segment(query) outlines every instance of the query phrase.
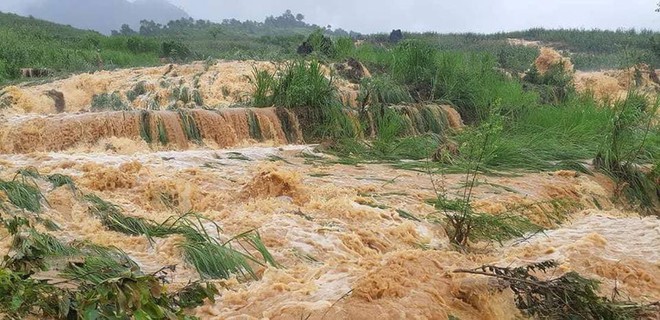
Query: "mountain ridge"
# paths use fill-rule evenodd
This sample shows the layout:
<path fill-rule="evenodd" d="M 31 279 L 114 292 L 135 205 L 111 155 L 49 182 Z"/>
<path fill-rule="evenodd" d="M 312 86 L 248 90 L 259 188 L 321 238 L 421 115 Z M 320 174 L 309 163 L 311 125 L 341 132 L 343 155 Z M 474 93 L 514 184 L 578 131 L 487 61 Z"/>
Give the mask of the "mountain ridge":
<path fill-rule="evenodd" d="M 165 0 L 140 0 L 133 2 L 125 0 L 43 0 L 43 1 L 27 4 L 22 11 L 23 15 L 30 15 L 40 19 L 72 26 L 81 29 L 94 30 L 108 35 L 113 30 L 118 30 L 122 24 L 127 24 L 134 28 L 139 28 L 140 20 L 152 20 L 158 23 L 164 24 L 172 20 L 189 17 L 186 11 Z"/>

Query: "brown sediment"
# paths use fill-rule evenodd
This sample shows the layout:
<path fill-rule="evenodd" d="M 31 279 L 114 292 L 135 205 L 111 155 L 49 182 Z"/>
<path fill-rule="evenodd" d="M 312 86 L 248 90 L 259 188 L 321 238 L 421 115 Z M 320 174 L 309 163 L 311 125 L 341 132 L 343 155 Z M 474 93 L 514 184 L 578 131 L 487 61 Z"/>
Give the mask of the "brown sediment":
<path fill-rule="evenodd" d="M 133 112 L 110 112 L 100 116 L 95 114 L 63 115 L 22 119 L 6 124 L 8 130 L 0 146 L 2 152 L 9 153 L 28 153 L 38 151 L 57 151 L 73 147 L 79 144 L 92 144 L 101 138 L 114 137 L 122 137 L 138 139 L 140 131 L 140 114 Z"/>
<path fill-rule="evenodd" d="M 511 305 L 512 292 L 494 290 L 487 279 L 475 279 L 453 274 L 453 269 L 476 265 L 460 254 L 434 251 L 415 251 L 411 250 L 391 255 L 385 258 L 383 264 L 370 271 L 355 283 L 350 297 L 337 303 L 328 313 L 330 318 L 355 319 L 366 319 L 374 317 L 386 319 L 420 318 L 431 319 L 447 319 L 450 315 L 462 319 L 514 319 L 520 316 L 520 312 Z"/>
<path fill-rule="evenodd" d="M 451 106 L 446 105 L 442 105 L 441 107 L 444 111 L 447 117 L 448 122 L 450 127 L 454 129 L 459 129 L 463 127 L 464 125 L 462 118 L 456 109 L 455 109 Z"/>

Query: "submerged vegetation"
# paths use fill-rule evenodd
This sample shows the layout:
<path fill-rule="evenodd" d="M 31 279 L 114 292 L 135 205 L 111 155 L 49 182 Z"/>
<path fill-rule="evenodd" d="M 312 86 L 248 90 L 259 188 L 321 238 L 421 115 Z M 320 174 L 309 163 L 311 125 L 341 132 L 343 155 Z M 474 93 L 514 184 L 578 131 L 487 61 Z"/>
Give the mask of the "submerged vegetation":
<path fill-rule="evenodd" d="M 14 181 L 0 183 L 10 204 L 0 206 L 2 225 L 12 237 L 11 247 L 0 268 L 0 312 L 11 317 L 23 318 L 27 315 L 60 319 L 75 318 L 93 319 L 105 318 L 177 319 L 186 318 L 185 309 L 201 305 L 208 299 L 212 301 L 219 290 L 210 282 L 192 282 L 177 290 L 167 289 L 166 274 L 174 270 L 175 266 L 166 266 L 152 273 L 146 272 L 124 252 L 117 248 L 100 246 L 87 242 L 73 241 L 66 243 L 48 233 L 38 231 L 36 223 L 46 222 L 36 216 L 11 208 L 24 209 L 31 213 L 39 213 L 43 197 L 39 186 L 39 181 L 49 181 L 55 188 L 67 186 L 74 195 L 89 203 L 89 212 L 110 230 L 133 236 L 145 236 L 152 244 L 159 238 L 180 234 L 184 239 L 180 245 L 184 259 L 198 270 L 201 279 L 227 279 L 237 275 L 241 280 L 258 279 L 254 266 L 279 266 L 264 244 L 257 230 L 248 231 L 223 242 L 217 239 L 222 235 L 218 226 L 212 233 L 206 225 L 213 222 L 192 213 L 170 218 L 160 224 L 150 220 L 125 215 L 121 208 L 92 194 L 81 195 L 72 179 L 62 174 L 43 176 L 33 167 L 19 170 Z M 58 275 L 45 278 L 33 279 L 40 271 Z"/>
<path fill-rule="evenodd" d="M 599 285 L 598 281 L 585 278 L 574 272 L 567 273 L 557 278 L 546 280 L 538 278 L 537 273 L 549 274 L 560 266 L 556 261 L 545 261 L 529 265 L 515 268 L 500 267 L 488 265 L 474 270 L 457 270 L 453 272 L 477 274 L 496 278 L 506 282 L 510 289 L 514 292 L 517 307 L 528 315 L 535 318 L 546 319 L 641 319 L 652 316 L 660 311 L 660 305 L 655 304 L 643 305 L 619 301 L 599 296 L 597 292 Z"/>

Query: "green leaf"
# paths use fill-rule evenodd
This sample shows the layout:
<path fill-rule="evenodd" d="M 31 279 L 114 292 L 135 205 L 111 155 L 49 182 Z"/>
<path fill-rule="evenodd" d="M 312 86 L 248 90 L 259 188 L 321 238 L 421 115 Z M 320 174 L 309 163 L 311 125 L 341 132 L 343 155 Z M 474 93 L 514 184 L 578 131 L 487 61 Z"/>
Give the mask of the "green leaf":
<path fill-rule="evenodd" d="M 153 318 L 151 316 L 141 309 L 138 309 L 133 315 L 134 319 L 137 320 L 152 320 Z"/>
<path fill-rule="evenodd" d="M 11 306 L 11 310 L 14 311 L 18 311 L 22 305 L 24 301 L 21 295 L 17 294 L 16 294 L 12 297 Z"/>

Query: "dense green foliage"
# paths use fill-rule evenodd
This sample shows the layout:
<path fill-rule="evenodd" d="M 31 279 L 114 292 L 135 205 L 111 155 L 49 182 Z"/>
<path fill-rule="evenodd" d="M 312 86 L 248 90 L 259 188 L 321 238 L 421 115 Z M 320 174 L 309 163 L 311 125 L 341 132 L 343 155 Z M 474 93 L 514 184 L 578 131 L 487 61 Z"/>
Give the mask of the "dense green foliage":
<path fill-rule="evenodd" d="M 409 38 L 422 39 L 442 50 L 469 52 L 487 52 L 496 57 L 501 67 L 519 72 L 525 71 L 538 54 L 538 49 L 532 47 L 508 46 L 507 39 L 523 39 L 529 41 L 539 41 L 558 49 L 567 51 L 576 67 L 581 70 L 608 69 L 626 67 L 639 63 L 646 63 L 656 67 L 660 66 L 660 38 L 655 31 L 643 30 L 639 31 L 622 29 L 617 31 L 599 30 L 567 29 L 549 30 L 541 28 L 536 28 L 523 31 L 491 34 L 487 35 L 470 33 L 464 34 L 439 34 L 435 33 L 413 34 L 405 34 Z"/>
<path fill-rule="evenodd" d="M 316 60 L 309 63 L 302 61 L 295 61 L 297 62 L 288 63 L 275 74 L 270 74 L 265 71 L 255 70 L 251 81 L 254 86 L 255 92 L 253 99 L 253 104 L 258 107 L 280 106 L 290 108 L 322 108 L 332 106 L 337 100 L 337 93 L 335 88 L 332 83 L 332 79 L 327 79 L 321 69 L 321 65 Z"/>
<path fill-rule="evenodd" d="M 73 28 L 31 18 L 26 18 L 11 14 L 0 13 L 0 82 L 6 79 L 14 79 L 20 77 L 21 68 L 48 68 L 53 70 L 66 72 L 96 70 L 102 65 L 107 68 L 150 65 L 158 63 L 159 45 L 155 40 L 138 37 L 107 37 L 95 32 L 78 30 Z"/>

